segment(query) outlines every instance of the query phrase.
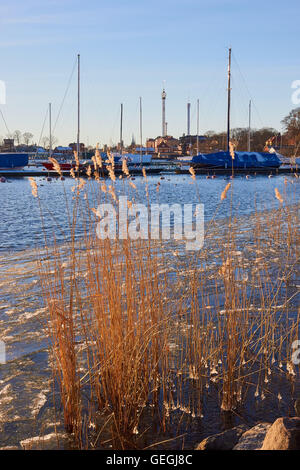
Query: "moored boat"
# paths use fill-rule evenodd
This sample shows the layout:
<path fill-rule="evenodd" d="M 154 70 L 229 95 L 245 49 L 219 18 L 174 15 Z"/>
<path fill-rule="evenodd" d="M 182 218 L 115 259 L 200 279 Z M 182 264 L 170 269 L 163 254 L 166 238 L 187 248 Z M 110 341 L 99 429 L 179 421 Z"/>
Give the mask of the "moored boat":
<path fill-rule="evenodd" d="M 122 160 L 126 160 L 127 164 L 130 165 L 139 165 L 137 164 L 147 165 L 151 164 L 152 160 L 152 155 L 146 154 L 133 154 L 129 153 L 127 154 L 123 154 L 122 159 Z"/>
<path fill-rule="evenodd" d="M 203 154 L 199 154 L 193 157 L 191 163 L 194 168 L 213 168 L 256 169 L 262 169 L 264 168 L 275 169 L 280 168 L 281 162 L 276 153 L 260 152 L 235 151 L 233 159 L 229 151 L 220 151 L 215 153 Z"/>
<path fill-rule="evenodd" d="M 209 153 L 199 153 L 192 158 L 191 164 L 194 168 L 229 169 L 270 169 L 270 170 L 279 168 L 282 163 L 278 155 L 275 151 L 271 152 L 254 152 L 250 150 L 251 146 L 250 132 L 251 130 L 251 99 L 249 105 L 249 119 L 248 142 L 248 151 L 235 151 L 231 141 L 230 130 L 231 91 L 231 48 L 229 48 L 228 69 L 228 86 L 227 90 L 228 94 L 227 111 L 227 147 L 226 151 L 221 151 Z"/>
<path fill-rule="evenodd" d="M 64 161 L 58 161 L 59 164 L 62 171 L 69 171 L 73 168 L 74 169 L 76 169 L 77 163 L 72 161 L 68 162 Z M 42 164 L 48 171 L 55 171 L 53 163 L 50 161 L 43 161 Z M 81 170 L 85 167 L 84 166 L 81 162 L 79 165 L 79 170 Z"/>
<path fill-rule="evenodd" d="M 13 153 L 14 152 L 10 152 L 6 153 L 0 153 L 0 170 L 6 170 L 10 169 L 19 170 L 23 168 L 28 165 L 28 154 L 19 152 Z"/>

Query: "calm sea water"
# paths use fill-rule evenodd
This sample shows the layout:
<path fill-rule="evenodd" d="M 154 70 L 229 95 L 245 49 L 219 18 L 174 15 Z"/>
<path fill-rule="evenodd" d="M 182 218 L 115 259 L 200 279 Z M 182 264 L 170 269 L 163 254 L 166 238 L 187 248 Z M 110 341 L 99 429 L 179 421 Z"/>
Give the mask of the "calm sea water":
<path fill-rule="evenodd" d="M 0 252 L 18 251 L 39 246 L 43 243 L 43 236 L 39 205 L 36 199 L 32 197 L 30 183 L 27 179 L 11 179 L 5 183 L 0 183 L 1 220 L 0 227 Z M 230 179 L 221 175 L 215 179 L 206 179 L 205 175 L 196 176 L 196 183 L 193 182 L 189 175 L 164 175 L 163 179 L 158 175 L 148 177 L 150 202 L 169 203 L 203 203 L 205 207 L 205 219 L 208 220 L 215 215 L 217 208 L 220 204 L 220 195 Z M 242 176 L 236 176 L 233 182 L 233 212 L 237 215 L 245 215 L 250 214 L 255 210 L 262 210 L 280 206 L 274 193 L 276 186 L 290 204 L 299 199 L 300 189 L 298 182 L 295 177 L 281 175 L 270 178 L 260 174 L 260 176 L 251 176 L 249 180 Z M 68 221 L 66 211 L 65 197 L 71 205 L 73 194 L 71 189 L 75 182 L 69 178 L 64 181 L 53 179 L 50 183 L 41 177 L 36 179 L 44 215 L 45 229 L 48 236 L 55 235 L 59 241 L 63 239 L 62 232 L 58 225 L 64 230 L 67 229 Z M 145 202 L 145 183 L 143 177 L 136 177 L 134 181 L 138 191 L 131 190 L 123 180 L 117 180 L 115 184 L 118 194 L 123 194 L 130 190 L 131 194 L 135 194 L 138 202 Z M 215 217 L 225 217 L 229 215 L 230 207 L 230 196 L 220 206 Z M 97 183 L 90 181 L 84 189 L 92 195 Z M 79 224 L 77 235 L 82 231 Z M 155 191 L 159 181 L 159 192 Z"/>

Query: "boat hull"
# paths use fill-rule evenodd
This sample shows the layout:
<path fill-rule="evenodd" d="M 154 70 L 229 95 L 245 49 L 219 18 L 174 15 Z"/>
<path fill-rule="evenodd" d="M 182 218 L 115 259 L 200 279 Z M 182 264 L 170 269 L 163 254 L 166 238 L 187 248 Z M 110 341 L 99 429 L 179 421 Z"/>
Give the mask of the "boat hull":
<path fill-rule="evenodd" d="M 62 171 L 69 171 L 73 168 L 75 170 L 77 165 L 76 162 L 72 163 L 64 162 L 58 162 Z M 53 164 L 53 163 L 46 161 L 47 162 L 42 162 L 42 165 L 49 171 L 55 171 Z M 81 164 L 79 164 L 79 169 L 81 170 L 85 167 Z"/>
<path fill-rule="evenodd" d="M 228 169 L 232 168 L 237 169 L 275 169 L 280 167 L 281 161 L 275 153 L 257 152 L 235 152 L 234 158 L 232 158 L 229 152 L 219 152 L 208 154 L 200 154 L 193 157 L 191 164 L 196 168 L 203 168 L 212 169 L 217 168 Z"/>
<path fill-rule="evenodd" d="M 144 154 L 143 155 L 137 154 L 124 154 L 122 158 L 122 159 L 126 160 L 128 165 L 139 165 L 137 164 L 147 165 L 151 164 L 152 160 L 152 155 Z"/>
<path fill-rule="evenodd" d="M 0 170 L 5 170 L 10 169 L 19 170 L 23 168 L 28 165 L 28 154 L 24 153 L 0 153 Z"/>

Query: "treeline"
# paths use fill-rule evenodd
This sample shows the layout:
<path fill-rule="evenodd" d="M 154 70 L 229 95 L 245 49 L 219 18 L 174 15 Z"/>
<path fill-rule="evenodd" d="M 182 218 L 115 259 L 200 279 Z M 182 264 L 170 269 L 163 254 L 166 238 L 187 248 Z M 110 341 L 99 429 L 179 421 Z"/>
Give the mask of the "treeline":
<path fill-rule="evenodd" d="M 30 145 L 32 141 L 33 135 L 32 133 L 28 132 L 26 132 L 22 133 L 21 131 L 17 130 L 12 133 L 7 134 L 4 138 L 0 136 L 0 144 L 4 143 L 3 142 L 3 139 L 14 139 L 15 145 L 22 145 L 20 144 Z"/>
<path fill-rule="evenodd" d="M 41 146 L 45 148 L 49 148 L 50 140 L 48 136 L 43 136 L 40 140 L 38 144 L 34 143 L 33 140 L 34 135 L 30 132 L 25 132 L 23 133 L 19 130 L 15 130 L 14 132 L 6 134 L 4 138 L 0 136 L 0 145 L 3 145 L 4 139 L 13 139 L 14 141 L 14 145 L 15 147 L 19 147 L 24 145 L 27 146 L 35 145 Z M 58 143 L 58 139 L 54 136 L 52 134 L 51 139 L 52 147 L 56 145 Z"/>
<path fill-rule="evenodd" d="M 261 152 L 266 148 L 267 143 L 271 143 L 271 139 L 273 139 L 272 143 L 274 147 L 280 147 L 282 143 L 281 135 L 276 129 L 272 128 L 264 128 L 260 129 L 252 129 L 251 131 L 250 138 L 251 150 Z M 249 132 L 247 128 L 236 128 L 231 130 L 231 140 L 235 145 L 235 149 L 238 151 L 243 151 L 247 150 L 248 146 L 248 140 Z M 225 132 L 221 133 L 217 133 L 210 131 L 205 134 L 215 146 L 221 148 L 226 148 L 227 136 Z"/>
<path fill-rule="evenodd" d="M 298 156 L 300 152 L 300 108 L 295 108 L 281 121 L 283 128 L 283 132 L 279 132 L 277 129 L 269 127 L 258 129 L 251 129 L 250 138 L 251 150 L 261 152 L 271 147 L 278 151 L 282 151 L 287 156 Z M 231 130 L 231 140 L 234 142 L 236 150 L 244 151 L 248 149 L 248 144 L 249 132 L 248 128 L 236 128 Z M 221 133 L 216 133 L 213 131 L 208 131 L 205 135 L 218 146 L 221 148 L 226 148 L 227 135 L 225 132 Z"/>

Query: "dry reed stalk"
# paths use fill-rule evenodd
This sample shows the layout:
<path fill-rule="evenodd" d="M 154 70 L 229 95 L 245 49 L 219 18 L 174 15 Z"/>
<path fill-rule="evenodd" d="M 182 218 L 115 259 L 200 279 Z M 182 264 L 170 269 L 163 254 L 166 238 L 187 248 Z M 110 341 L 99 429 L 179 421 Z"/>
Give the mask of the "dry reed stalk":
<path fill-rule="evenodd" d="M 51 157 L 49 157 L 49 161 L 53 164 L 54 169 L 61 177 L 62 175 L 62 173 L 61 168 L 58 162 L 55 158 Z"/>
<path fill-rule="evenodd" d="M 283 199 L 282 196 L 277 188 L 275 188 L 275 194 L 276 198 L 281 202 L 279 203 L 283 203 Z"/>
<path fill-rule="evenodd" d="M 232 160 L 235 159 L 235 147 L 234 143 L 230 141 L 229 144 L 229 152 L 231 156 Z"/>
<path fill-rule="evenodd" d="M 122 171 L 128 178 L 130 175 L 129 170 L 128 168 L 126 159 L 125 158 L 122 162 Z"/>
<path fill-rule="evenodd" d="M 51 337 L 55 346 L 56 368 L 59 374 L 66 428 L 79 427 L 82 420 L 81 389 L 88 384 L 92 402 L 95 398 L 110 427 L 110 438 L 115 448 L 126 448 L 136 445 L 144 429 L 143 415 L 149 406 L 158 417 L 161 430 L 167 430 L 172 418 L 172 411 L 181 407 L 182 415 L 202 417 L 203 398 L 214 386 L 218 392 L 220 409 L 230 411 L 242 405 L 243 400 L 257 387 L 261 400 L 267 395 L 275 364 L 288 364 L 289 348 L 299 329 L 299 315 L 294 319 L 289 312 L 291 299 L 286 296 L 281 311 L 277 315 L 283 282 L 280 277 L 289 278 L 297 258 L 295 248 L 299 242 L 296 213 L 281 209 L 269 217 L 264 214 L 254 213 L 252 226 L 248 229 L 249 252 L 247 260 L 242 252 L 238 253 L 239 222 L 231 217 L 222 229 L 212 221 L 206 235 L 206 241 L 214 251 L 204 250 L 191 257 L 179 258 L 177 264 L 165 245 L 142 241 L 98 239 L 94 234 L 93 208 L 103 197 L 117 205 L 115 187 L 103 184 L 94 195 L 95 200 L 87 199 L 88 213 L 79 201 L 80 192 L 75 194 L 75 205 L 81 208 L 80 216 L 87 223 L 81 247 L 86 250 L 76 248 L 73 232 L 70 250 L 70 271 L 67 276 L 57 245 L 49 255 L 54 267 L 54 280 L 49 268 L 45 275 L 43 288 L 49 305 Z M 264 258 L 275 247 L 282 250 L 282 246 L 287 246 L 286 255 L 274 279 L 273 267 Z M 87 360 L 86 372 L 79 382 L 78 359 L 75 337 L 77 333 L 82 339 Z M 222 193 L 224 200 L 230 187 L 230 182 Z M 174 280 L 168 276 L 174 262 Z M 78 215 L 75 210 L 73 217 L 75 227 Z M 248 277 L 242 280 L 245 269 Z M 176 349 L 172 351 L 171 344 L 176 344 Z"/>
<path fill-rule="evenodd" d="M 189 171 L 191 175 L 191 177 L 194 181 L 196 177 L 195 175 L 195 171 L 193 167 L 189 167 Z"/>
<path fill-rule="evenodd" d="M 227 193 L 230 187 L 231 187 L 231 183 L 228 183 L 223 191 L 221 195 L 221 200 L 222 202 L 225 198 L 226 200 L 227 194 Z"/>
<path fill-rule="evenodd" d="M 38 193 L 37 184 L 34 178 L 32 177 L 27 178 L 29 179 L 30 184 L 32 191 L 32 195 L 36 198 L 38 197 Z"/>
<path fill-rule="evenodd" d="M 75 170 L 76 171 L 80 170 L 79 169 L 80 164 L 79 159 L 79 157 L 77 151 L 74 151 L 74 158 L 76 163 Z"/>

